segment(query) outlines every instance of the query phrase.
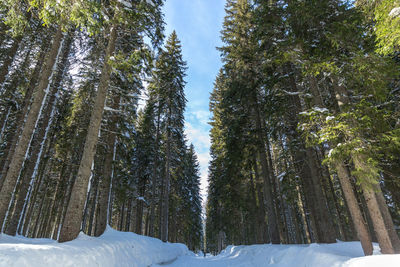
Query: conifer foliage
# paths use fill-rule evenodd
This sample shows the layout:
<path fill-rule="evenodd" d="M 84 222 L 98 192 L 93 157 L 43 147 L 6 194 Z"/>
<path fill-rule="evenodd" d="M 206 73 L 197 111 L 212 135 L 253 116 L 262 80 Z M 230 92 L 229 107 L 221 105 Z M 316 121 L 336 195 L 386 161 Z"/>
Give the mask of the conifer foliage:
<path fill-rule="evenodd" d="M 194 250 L 201 248 L 202 233 L 201 204 L 198 161 L 193 146 L 189 145 L 184 134 L 184 113 L 186 102 L 184 91 L 186 64 L 182 58 L 181 45 L 174 31 L 164 46 L 163 0 L 91 1 L 30 1 L 0 1 L 0 167 L 0 223 L 2 232 L 12 235 L 20 234 L 30 237 L 47 237 L 63 242 L 76 238 L 80 231 L 96 236 L 102 235 L 108 225 L 120 230 L 158 237 L 166 241 L 187 243 Z M 140 97 L 146 89 L 147 84 L 149 98 L 141 110 L 138 105 Z"/>
<path fill-rule="evenodd" d="M 331 243 L 337 240 L 360 240 L 366 256 L 372 254 L 372 241 L 378 242 L 383 253 L 399 253 L 399 208 L 398 189 L 400 174 L 398 166 L 399 150 L 398 73 L 398 1 L 357 1 L 321 0 L 283 1 L 227 0 L 222 36 L 223 46 L 219 47 L 224 65 L 217 76 L 209 107 L 213 115 L 211 125 L 211 157 L 207 206 L 206 237 L 208 249 L 216 253 L 228 244 L 279 243 Z"/>

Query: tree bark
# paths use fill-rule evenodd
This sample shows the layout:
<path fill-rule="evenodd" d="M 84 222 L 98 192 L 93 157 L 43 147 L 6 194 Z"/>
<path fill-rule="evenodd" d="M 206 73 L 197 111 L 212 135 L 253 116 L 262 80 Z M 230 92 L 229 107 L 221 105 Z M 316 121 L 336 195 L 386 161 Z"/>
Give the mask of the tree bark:
<path fill-rule="evenodd" d="M 255 92 L 254 91 L 253 99 L 253 103 L 254 107 L 253 110 L 254 114 L 255 126 L 257 131 L 257 135 L 256 137 L 258 142 L 256 147 L 258 159 L 259 159 L 261 167 L 261 173 L 263 178 L 264 184 L 264 197 L 268 219 L 268 228 L 269 232 L 270 240 L 272 244 L 280 244 L 281 240 L 280 239 L 279 231 L 277 221 L 277 217 L 275 211 L 275 203 L 273 198 L 273 194 L 271 182 L 271 176 L 269 172 L 267 159 L 267 155 L 265 149 L 265 145 L 262 125 L 260 112 L 258 106 L 258 100 Z"/>
<path fill-rule="evenodd" d="M 363 217 L 360 209 L 355 195 L 352 187 L 350 181 L 351 178 L 348 171 L 346 167 L 343 163 L 339 162 L 334 165 L 338 173 L 339 182 L 340 182 L 347 205 L 349 209 L 351 217 L 359 239 L 361 242 L 362 247 L 365 255 L 372 255 L 373 251 L 372 241 L 367 228 L 367 225 Z"/>
<path fill-rule="evenodd" d="M 136 202 L 136 221 L 135 232 L 140 235 L 142 234 L 143 216 L 144 203 L 143 199 L 138 199 L 137 197 Z M 145 179 L 141 177 L 139 183 L 139 189 L 138 187 L 139 196 L 144 198 L 145 194 L 146 181 Z"/>
<path fill-rule="evenodd" d="M 394 238 L 393 241 L 390 237 L 390 232 L 395 231 L 394 228 L 393 223 L 385 222 L 384 218 L 381 212 L 381 208 L 379 205 L 376 195 L 374 191 L 374 186 L 369 184 L 365 182 L 362 182 L 361 185 L 362 190 L 374 228 L 375 233 L 379 243 L 381 250 L 382 254 L 391 254 L 395 253 L 395 248 L 397 245 L 392 243 L 392 241 L 397 242 Z M 344 87 L 339 85 L 337 80 L 333 79 L 338 107 L 341 109 L 346 105 L 350 103 L 347 92 Z M 352 153 L 351 157 L 353 161 L 354 165 L 356 169 L 364 169 L 367 167 L 365 158 L 362 154 Z M 375 187 L 378 193 L 381 192 L 380 187 Z M 381 203 L 382 205 L 386 205 L 386 203 Z M 393 229 L 390 228 L 392 225 Z"/>
<path fill-rule="evenodd" d="M 104 233 L 107 225 L 108 219 L 109 204 L 110 196 L 111 182 L 113 175 L 114 148 L 115 147 L 116 137 L 115 129 L 117 124 L 117 115 L 113 113 L 110 119 L 110 123 L 109 123 L 106 143 L 107 143 L 105 159 L 104 158 L 103 174 L 101 178 L 99 187 L 98 206 L 98 213 L 96 216 L 95 236 L 99 236 Z M 120 97 L 121 96 L 117 95 L 113 98 L 112 109 L 118 110 L 120 105 Z"/>
<path fill-rule="evenodd" d="M 149 230 L 149 236 L 154 237 L 155 211 L 156 199 L 157 179 L 158 158 L 155 154 L 152 176 L 152 200 L 150 206 Z M 161 113 L 160 106 L 158 108 L 157 116 L 156 137 L 155 139 L 156 151 L 158 150 L 158 146 L 160 135 L 160 117 Z M 157 104 L 160 105 L 160 102 Z"/>
<path fill-rule="evenodd" d="M 391 238 L 382 215 L 374 190 L 373 186 L 364 182 L 360 184 L 363 191 L 364 197 L 366 201 L 368 209 L 370 213 L 375 232 L 382 252 L 384 254 L 393 254 L 395 253 Z M 365 162 L 360 155 L 354 155 L 352 156 L 354 164 L 357 169 L 364 169 L 364 165 L 363 162 Z"/>
<path fill-rule="evenodd" d="M 24 126 L 17 146 L 15 150 L 14 155 L 6 175 L 4 178 L 4 182 L 0 194 L 0 224 L 4 221 L 8 208 L 20 171 L 22 167 L 25 156 L 27 150 L 40 113 L 44 98 L 46 94 L 46 89 L 49 84 L 49 79 L 53 72 L 53 67 L 60 53 L 60 47 L 63 34 L 60 26 L 53 40 L 53 43 L 47 59 L 45 65 L 39 84 L 34 93 L 34 98 Z"/>
<path fill-rule="evenodd" d="M 169 198 L 170 176 L 170 172 L 171 150 L 171 139 L 170 141 L 171 136 L 169 126 L 169 122 L 167 125 L 167 138 L 166 143 L 167 141 L 166 164 L 166 170 L 164 179 L 163 194 L 163 198 L 161 204 L 161 226 L 160 224 L 161 232 L 161 239 L 164 243 L 168 241 L 168 230 L 169 208 Z"/>
<path fill-rule="evenodd" d="M 254 174 L 250 173 L 250 185 L 249 183 L 250 189 L 250 205 L 249 209 L 252 217 L 256 217 L 255 218 L 252 222 L 252 224 L 248 226 L 252 229 L 251 234 L 253 235 L 248 234 L 252 241 L 251 243 L 260 244 L 262 244 L 262 233 L 260 230 L 259 221 L 258 223 L 259 204 L 257 201 L 255 180 L 253 175 Z"/>
<path fill-rule="evenodd" d="M 386 227 L 388 230 L 389 234 L 393 247 L 394 251 L 396 254 L 400 254 L 400 242 L 399 237 L 396 231 L 394 226 L 392 217 L 390 213 L 384 196 L 379 184 L 375 184 L 374 187 L 375 194 L 385 223 Z"/>
<path fill-rule="evenodd" d="M 297 202 L 298 208 L 300 212 L 302 222 L 303 226 L 303 230 L 305 235 L 305 242 L 309 244 L 310 242 L 311 244 L 311 238 L 308 227 L 307 219 L 305 213 L 305 211 L 302 198 L 301 199 L 301 194 L 299 186 L 296 187 L 297 195 Z"/>
<path fill-rule="evenodd" d="M 351 178 L 347 169 L 347 168 L 343 162 L 336 162 L 335 165 L 335 169 L 337 170 L 338 178 L 342 188 L 344 196 L 350 212 L 358 237 L 361 242 L 362 247 L 365 255 L 372 255 L 373 250 L 371 238 L 368 231 L 366 223 L 362 215 L 353 189 L 351 183 Z M 310 87 L 312 94 L 314 98 L 314 103 L 321 108 L 325 106 L 322 100 L 315 77 L 310 77 Z"/>
<path fill-rule="evenodd" d="M 43 64 L 45 59 L 46 53 L 46 48 L 48 44 L 44 42 L 41 47 L 40 52 L 39 58 L 30 79 L 30 82 L 25 94 L 21 110 L 19 110 L 16 116 L 16 122 L 22 123 L 17 127 L 16 133 L 8 143 L 6 148 L 4 149 L 5 153 L 0 162 L 1 173 L 1 177 L 5 177 L 9 168 L 9 165 L 13 157 L 14 152 L 17 144 L 20 133 L 24 125 L 22 124 L 28 110 L 31 103 L 32 96 L 40 75 L 40 72 L 43 68 Z M 4 179 L 0 179 L 0 189 L 4 181 Z"/>
<path fill-rule="evenodd" d="M 67 210 L 64 222 L 61 229 L 59 242 L 65 242 L 74 239 L 78 236 L 80 230 L 85 202 L 87 189 L 94 157 L 104 108 L 111 72 L 111 66 L 108 61 L 114 52 L 117 35 L 117 25 L 111 26 L 110 35 L 107 46 L 105 60 L 101 75 L 100 81 L 91 116 L 88 130 L 85 142 L 84 150 L 78 171 L 77 177 L 74 184 Z"/>
<path fill-rule="evenodd" d="M 50 92 L 48 102 L 43 112 L 43 116 L 40 127 L 36 135 L 32 141 L 32 148 L 31 155 L 28 159 L 21 177 L 21 184 L 10 222 L 5 232 L 9 235 L 15 235 L 17 230 L 18 223 L 20 219 L 22 211 L 28 191 L 31 179 L 35 169 L 39 157 L 43 142 L 43 139 L 47 136 L 47 132 L 56 103 L 56 94 L 58 90 L 65 73 L 65 71 L 72 42 L 72 35 L 66 37 L 64 44 L 60 66 Z"/>
<path fill-rule="evenodd" d="M 295 165 L 296 169 L 300 175 L 306 199 L 306 205 L 310 208 L 315 227 L 315 231 L 314 235 L 317 242 L 326 243 L 336 243 L 334 228 L 327 211 L 326 199 L 322 191 L 320 174 L 317 165 L 315 152 L 313 148 L 306 148 L 304 143 L 301 139 L 297 130 L 298 118 L 298 113 L 302 111 L 300 99 L 298 95 L 291 95 L 290 97 L 293 111 L 288 116 L 290 127 L 288 135 L 292 144 L 293 143 L 297 142 L 294 153 Z M 292 92 L 297 92 L 298 90 L 291 65 L 288 65 L 287 70 L 289 77 L 290 86 Z"/>
<path fill-rule="evenodd" d="M 258 201 L 259 208 L 257 220 L 258 222 L 259 231 L 261 232 L 262 243 L 269 243 L 269 237 L 267 234 L 266 223 L 265 219 L 266 215 L 263 192 L 262 185 L 263 187 L 263 182 L 259 175 L 256 155 L 254 153 L 253 159 L 253 163 L 254 167 L 253 168 L 255 176 Z"/>

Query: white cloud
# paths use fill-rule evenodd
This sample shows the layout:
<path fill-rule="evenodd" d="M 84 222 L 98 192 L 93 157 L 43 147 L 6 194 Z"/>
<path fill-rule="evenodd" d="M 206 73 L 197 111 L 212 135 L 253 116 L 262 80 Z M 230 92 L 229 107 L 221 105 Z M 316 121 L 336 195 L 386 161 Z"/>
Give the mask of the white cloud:
<path fill-rule="evenodd" d="M 200 153 L 204 151 L 204 150 L 208 151 L 211 144 L 208 130 L 205 130 L 200 127 L 196 128 L 190 123 L 186 122 L 185 132 L 190 142 L 198 149 Z"/>
<path fill-rule="evenodd" d="M 201 184 L 200 187 L 201 191 L 201 195 L 204 196 L 207 194 L 208 180 L 208 163 L 211 158 L 210 157 L 209 153 L 200 153 L 202 154 L 198 154 L 198 158 L 200 165 L 200 180 Z"/>
<path fill-rule="evenodd" d="M 193 112 L 192 112 L 199 122 L 204 125 L 208 125 L 208 123 L 210 120 L 210 112 L 203 110 L 198 110 Z"/>

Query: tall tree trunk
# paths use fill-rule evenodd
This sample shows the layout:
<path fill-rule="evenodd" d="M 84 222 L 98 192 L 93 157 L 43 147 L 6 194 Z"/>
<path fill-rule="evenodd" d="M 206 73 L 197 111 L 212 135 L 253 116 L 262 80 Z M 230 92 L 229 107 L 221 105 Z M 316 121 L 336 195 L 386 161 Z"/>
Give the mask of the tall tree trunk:
<path fill-rule="evenodd" d="M 132 204 L 133 200 L 132 197 L 129 197 L 128 200 L 126 212 L 126 218 L 124 226 L 125 229 L 123 230 L 127 232 L 130 231 L 131 222 L 131 218 L 132 210 Z"/>
<path fill-rule="evenodd" d="M 365 255 L 372 255 L 373 249 L 370 235 L 369 234 L 366 223 L 363 217 L 351 184 L 351 178 L 347 169 L 347 168 L 343 162 L 336 162 L 334 167 L 337 171 L 339 181 L 341 185 L 345 199 L 351 215 L 358 237 L 361 242 L 362 247 Z M 311 77 L 310 81 L 310 88 L 314 98 L 314 103 L 321 108 L 325 106 L 322 100 L 315 77 Z"/>
<path fill-rule="evenodd" d="M 40 164 L 38 169 L 36 181 L 33 186 L 29 203 L 27 203 L 27 210 L 22 221 L 23 222 L 20 226 L 19 234 L 22 230 L 22 235 L 27 236 L 33 217 L 33 215 L 35 207 L 41 186 L 42 186 L 44 177 L 43 173 L 44 167 L 47 163 L 47 158 L 44 157 L 40 160 Z"/>
<path fill-rule="evenodd" d="M 93 230 L 93 224 L 95 215 L 98 192 L 99 178 L 100 177 L 94 177 L 94 179 L 92 187 L 93 187 L 91 199 L 88 203 L 88 206 L 90 202 L 90 207 L 88 207 L 88 212 L 87 217 L 87 235 L 92 236 Z"/>
<path fill-rule="evenodd" d="M 28 112 L 32 97 L 32 95 L 39 79 L 41 70 L 44 68 L 43 64 L 45 60 L 47 44 L 46 42 L 43 42 L 42 46 L 41 46 L 39 58 L 37 62 L 30 78 L 30 82 L 25 94 L 23 102 L 22 107 L 17 113 L 16 118 L 16 122 L 23 122 L 27 112 Z M 9 168 L 9 163 L 11 162 L 18 140 L 21 131 L 24 126 L 23 124 L 17 126 L 16 134 L 12 137 L 12 139 L 7 143 L 7 147 L 3 150 L 5 151 L 4 155 L 0 161 L 1 177 L 4 177 L 5 177 Z M 2 178 L 0 180 L 0 189 L 5 179 Z"/>
<path fill-rule="evenodd" d="M 265 219 L 266 215 L 263 192 L 262 188 L 263 182 L 259 175 L 257 161 L 256 155 L 254 153 L 253 160 L 253 169 L 255 176 L 256 183 L 256 187 L 258 199 L 259 209 L 257 219 L 259 230 L 261 233 L 260 237 L 262 241 L 262 243 L 268 243 L 269 241 L 269 237 L 267 234 L 266 223 Z"/>
<path fill-rule="evenodd" d="M 274 207 L 277 220 L 277 226 L 279 231 L 280 239 L 280 243 L 286 243 L 287 237 L 287 229 L 285 217 L 285 212 L 283 199 L 280 190 L 279 182 L 276 177 L 273 162 L 271 150 L 270 145 L 269 137 L 265 137 L 265 143 L 266 153 L 268 161 L 268 165 L 271 183 L 272 185 L 273 198 L 275 201 Z M 264 119 L 261 124 L 264 130 L 266 128 Z M 282 211 L 282 216 L 280 215 Z"/>
<path fill-rule="evenodd" d="M 70 34 L 65 40 L 60 64 L 54 83 L 51 88 L 47 105 L 43 111 L 43 116 L 40 127 L 36 135 L 32 141 L 32 147 L 31 156 L 27 160 L 24 170 L 21 177 L 21 184 L 10 222 L 5 232 L 9 235 L 15 235 L 17 230 L 18 223 L 20 219 L 22 211 L 28 191 L 30 182 L 36 166 L 38 163 L 37 161 L 40 156 L 42 149 L 43 140 L 46 139 L 49 125 L 52 119 L 56 103 L 56 94 L 59 88 L 67 66 L 68 57 L 72 42 L 73 37 Z"/>
<path fill-rule="evenodd" d="M 27 150 L 40 113 L 44 98 L 46 94 L 46 89 L 49 84 L 50 78 L 53 72 L 53 67 L 60 53 L 63 33 L 60 26 L 53 40 L 53 43 L 44 67 L 39 84 L 34 93 L 34 99 L 28 114 L 26 120 L 22 133 L 17 146 L 15 150 L 13 159 L 10 164 L 6 175 L 4 178 L 4 182 L 0 194 L 0 224 L 4 221 L 13 192 L 20 172 L 22 167 L 25 156 Z"/>
<path fill-rule="evenodd" d="M 311 199 L 307 200 L 307 204 L 312 210 L 315 221 L 317 242 L 326 243 L 336 243 L 336 237 L 333 224 L 329 218 L 329 214 L 327 210 L 326 199 L 323 193 L 321 185 L 321 177 L 318 168 L 315 152 L 313 148 L 306 148 L 297 131 L 298 115 L 302 110 L 302 108 L 299 96 L 297 94 L 289 96 L 293 107 L 293 114 L 291 114 L 292 118 L 289 118 L 291 139 L 298 142 L 296 154 L 296 161 L 305 161 L 302 167 L 298 166 L 298 170 L 302 171 L 304 175 L 300 175 L 301 179 L 304 184 L 304 189 L 308 191 L 305 192 L 306 196 L 310 194 Z M 289 77 L 290 85 L 292 92 L 298 92 L 298 90 L 295 78 L 295 74 L 290 63 L 287 68 Z"/>
<path fill-rule="evenodd" d="M 157 154 L 154 159 L 154 163 L 152 175 L 152 199 L 150 204 L 150 208 L 149 229 L 149 236 L 154 237 L 155 237 L 154 233 L 155 215 L 156 196 L 157 182 L 157 177 L 158 159 Z M 160 118 L 161 112 L 160 107 L 160 103 L 158 103 L 157 119 L 156 134 L 155 142 L 156 148 L 157 152 L 160 135 Z"/>
<path fill-rule="evenodd" d="M 0 92 L 0 96 L 3 101 L 14 102 L 15 100 L 15 90 L 21 82 L 21 78 L 24 79 L 28 72 L 29 67 L 32 63 L 30 58 L 33 47 L 31 46 L 26 53 L 24 58 L 23 63 L 18 66 L 19 70 L 14 73 L 9 85 L 7 85 L 3 92 Z M 0 114 L 0 143 L 2 143 L 4 133 L 6 129 L 6 126 L 8 122 L 9 116 L 11 112 L 16 106 L 8 104 L 7 111 Z M 29 95 L 29 103 L 31 97 Z"/>
<path fill-rule="evenodd" d="M 316 198 L 317 203 L 316 203 L 317 215 L 316 213 L 320 232 L 319 235 L 319 242 L 326 243 L 336 243 L 336 235 L 334 226 L 330 218 L 327 205 L 326 198 L 323 192 L 321 181 L 321 176 L 318 170 L 318 166 L 314 148 L 306 148 L 306 152 L 310 166 L 312 183 L 313 188 Z"/>
<path fill-rule="evenodd" d="M 252 173 L 250 173 L 250 185 L 249 183 L 250 189 L 250 205 L 249 210 L 251 214 L 252 217 L 258 218 L 259 208 L 259 203 L 257 203 L 256 188 L 254 177 Z M 248 226 L 252 229 L 252 235 L 249 234 L 249 238 L 251 238 L 252 242 L 250 243 L 262 244 L 262 233 L 260 230 L 259 224 L 257 219 L 254 219 L 251 225 Z"/>
<path fill-rule="evenodd" d="M 373 186 L 369 185 L 362 181 L 361 186 L 363 193 L 364 197 L 366 201 L 369 212 L 370 213 L 376 236 L 378 240 L 381 251 L 384 254 L 394 254 L 395 252 L 389 232 L 382 215 L 378 201 L 375 194 Z M 364 169 L 365 167 L 363 159 L 361 155 L 353 155 L 352 157 L 354 164 L 357 169 Z"/>
<path fill-rule="evenodd" d="M 135 231 L 136 233 L 141 235 L 142 233 L 143 218 L 144 200 L 142 199 L 137 198 L 136 203 L 136 224 Z M 146 182 L 144 178 L 140 178 L 138 191 L 139 193 L 139 197 L 145 197 L 145 192 Z"/>
<path fill-rule="evenodd" d="M 298 208 L 300 212 L 301 218 L 302 221 L 305 240 L 306 243 L 311 243 L 311 239 L 310 232 L 308 226 L 307 219 L 305 213 L 305 209 L 303 203 L 299 186 L 296 187 L 297 195 L 297 202 Z"/>
<path fill-rule="evenodd" d="M 345 223 L 342 219 L 342 215 L 341 208 L 339 202 L 339 200 L 335 193 L 334 184 L 333 186 L 332 178 L 329 172 L 329 170 L 326 166 L 322 166 L 324 167 L 323 172 L 323 174 L 325 182 L 327 199 L 329 194 L 332 202 L 333 202 L 333 210 L 334 214 L 337 218 L 337 223 L 339 235 L 343 241 L 348 241 L 349 239 L 344 228 Z"/>
<path fill-rule="evenodd" d="M 357 233 L 357 235 L 360 241 L 365 255 L 372 255 L 373 251 L 372 243 L 366 223 L 363 217 L 360 209 L 350 181 L 351 178 L 348 171 L 346 167 L 343 163 L 340 162 L 335 164 L 335 167 L 338 173 L 339 182 L 340 182 L 346 202 L 348 206 L 353 223 Z"/>
<path fill-rule="evenodd" d="M 111 182 L 113 175 L 113 165 L 115 149 L 116 137 L 115 129 L 117 124 L 117 115 L 113 113 L 111 117 L 109 122 L 108 129 L 106 144 L 107 144 L 105 157 L 104 162 L 103 170 L 103 174 L 100 181 L 98 197 L 98 212 L 96 216 L 95 236 L 99 236 L 104 233 L 107 225 L 110 201 L 110 196 Z M 113 98 L 112 109 L 118 110 L 120 105 L 120 95 L 117 95 Z"/>
<path fill-rule="evenodd" d="M 61 229 L 59 241 L 62 242 L 69 241 L 76 238 L 78 235 L 80 230 L 85 202 L 87 189 L 96 148 L 105 102 L 111 73 L 111 66 L 108 61 L 109 61 L 114 52 L 117 35 L 117 25 L 111 25 L 110 35 L 107 46 L 105 60 L 101 75 L 96 97 L 91 116 L 88 130 L 85 142 L 84 150 L 78 171 L 77 177 L 74 183 L 64 222 Z"/>
<path fill-rule="evenodd" d="M 70 178 L 72 168 L 66 163 L 64 163 L 60 172 L 60 176 L 58 181 L 59 181 L 56 187 L 57 195 L 56 193 L 57 206 L 56 204 L 55 220 L 52 234 L 51 238 L 55 240 L 57 240 L 59 228 L 63 212 L 64 205 L 63 205 L 66 194 L 65 192 L 67 188 L 67 183 Z"/>
<path fill-rule="evenodd" d="M 375 194 L 373 186 L 365 182 L 361 182 L 361 186 L 363 193 L 374 228 L 375 233 L 379 243 L 381 250 L 382 254 L 391 254 L 395 253 L 395 247 L 396 245 L 392 243 L 392 239 L 390 237 L 390 232 L 396 230 L 390 229 L 390 225 L 386 224 L 381 212 L 379 204 Z M 334 88 L 339 109 L 342 110 L 344 106 L 350 103 L 347 92 L 344 87 L 339 85 L 337 80 L 333 79 Z M 352 153 L 351 157 L 353 161 L 354 165 L 356 169 L 364 169 L 368 168 L 364 156 L 356 153 Z M 380 188 L 374 188 L 379 190 L 380 193 Z"/>
<path fill-rule="evenodd" d="M 162 204 L 161 209 L 161 226 L 160 224 L 161 232 L 161 239 L 164 243 L 168 241 L 168 230 L 169 208 L 169 198 L 170 176 L 170 172 L 171 150 L 171 135 L 169 127 L 169 123 L 168 122 L 167 129 L 167 139 L 166 166 L 166 170 L 164 179 L 163 194 L 163 198 L 161 204 Z"/>
<path fill-rule="evenodd" d="M 400 254 L 400 242 L 399 237 L 396 231 L 394 226 L 392 217 L 390 213 L 384 196 L 379 184 L 375 184 L 374 187 L 375 194 L 380 208 L 386 227 L 388 230 L 389 234 L 393 247 L 394 250 L 396 254 Z"/>
<path fill-rule="evenodd" d="M 276 213 L 275 212 L 275 203 L 273 197 L 273 192 L 271 182 L 271 178 L 268 167 L 267 156 L 265 149 L 265 145 L 264 138 L 266 137 L 263 133 L 263 131 L 260 112 L 258 106 L 258 97 L 256 96 L 256 92 L 254 92 L 253 99 L 253 103 L 254 107 L 253 109 L 254 115 L 255 125 L 257 132 L 257 147 L 256 145 L 258 159 L 259 159 L 261 167 L 261 173 L 263 178 L 264 184 L 264 199 L 266 202 L 265 204 L 267 209 L 268 223 L 268 227 L 270 238 L 272 244 L 280 244 L 280 239 Z"/>

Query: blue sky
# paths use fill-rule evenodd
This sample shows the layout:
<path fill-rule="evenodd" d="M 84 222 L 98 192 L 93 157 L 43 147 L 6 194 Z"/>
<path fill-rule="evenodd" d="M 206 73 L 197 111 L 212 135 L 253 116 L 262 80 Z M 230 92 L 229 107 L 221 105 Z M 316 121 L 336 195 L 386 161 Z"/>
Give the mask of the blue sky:
<path fill-rule="evenodd" d="M 185 115 L 186 121 L 186 129 L 185 131 L 190 142 L 194 144 L 200 164 L 201 169 L 202 195 L 206 194 L 208 162 L 210 158 L 209 154 L 210 142 L 209 133 L 210 127 L 208 123 L 210 117 L 209 106 L 209 95 L 213 88 L 213 84 L 218 71 L 221 66 L 220 55 L 216 48 L 217 46 L 221 46 L 220 33 L 223 21 L 225 0 L 166 0 L 164 10 L 166 25 L 166 37 L 175 29 L 182 44 L 183 57 L 187 64 L 188 68 L 187 72 L 185 93 L 188 101 Z"/>

